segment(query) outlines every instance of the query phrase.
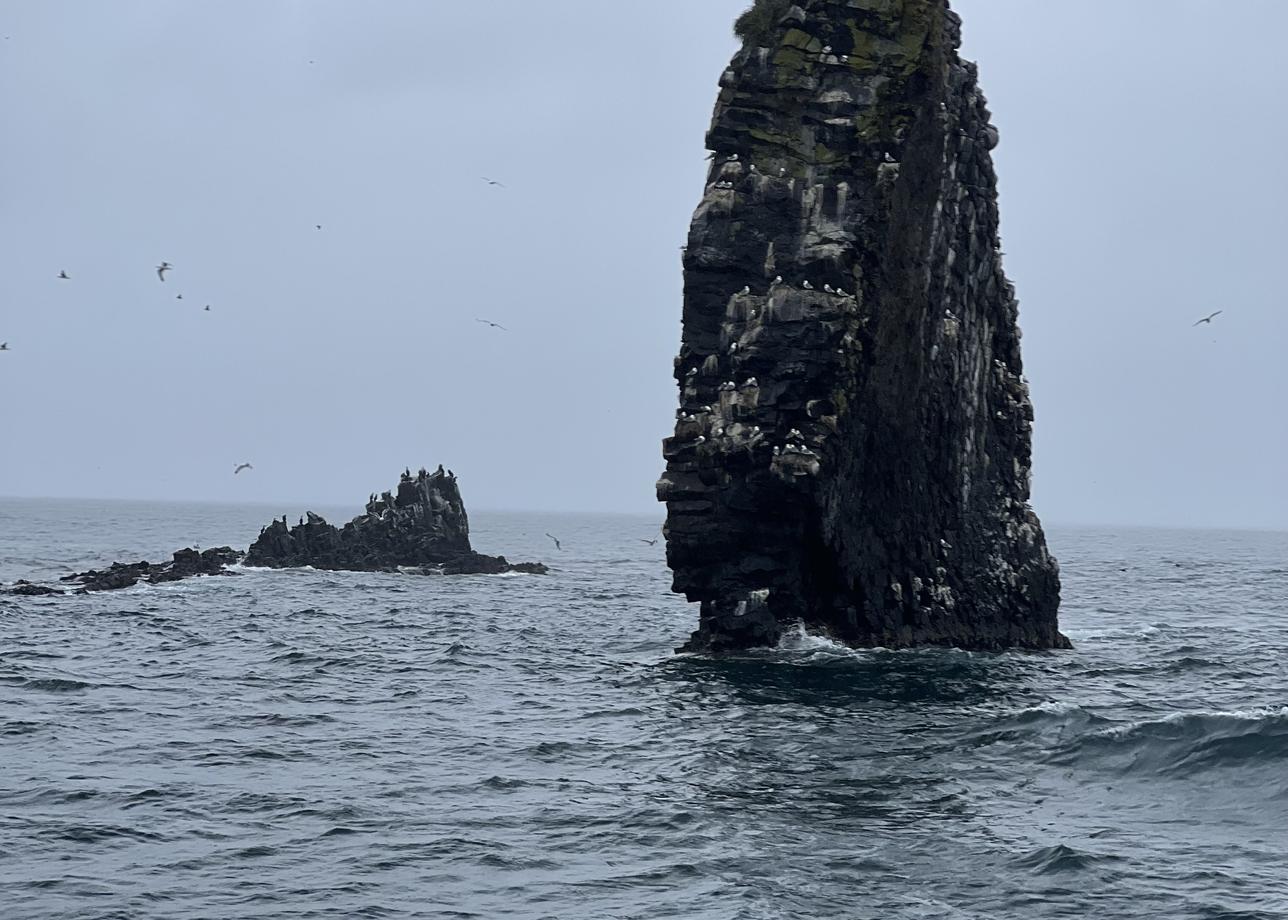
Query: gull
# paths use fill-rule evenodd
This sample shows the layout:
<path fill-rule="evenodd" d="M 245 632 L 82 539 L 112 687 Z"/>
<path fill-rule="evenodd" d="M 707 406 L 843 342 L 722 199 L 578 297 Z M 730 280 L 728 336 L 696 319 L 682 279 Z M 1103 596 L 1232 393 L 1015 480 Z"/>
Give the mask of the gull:
<path fill-rule="evenodd" d="M 183 295 L 181 294 L 177 294 L 176 297 L 177 300 L 181 300 L 183 299 Z"/>
<path fill-rule="evenodd" d="M 315 224 L 315 230 L 320 231 L 323 229 L 323 225 L 319 224 Z"/>
<path fill-rule="evenodd" d="M 0 351 L 10 350 L 7 342 L 2 342 L 4 343 L 0 343 Z"/>
<path fill-rule="evenodd" d="M 744 286 L 740 293 L 745 296 L 751 293 L 751 290 L 749 286 Z"/>
<path fill-rule="evenodd" d="M 822 54 L 829 54 L 832 50 L 832 46 L 828 45 L 825 45 L 822 50 Z"/>
<path fill-rule="evenodd" d="M 640 542 L 646 543 L 651 546 L 656 545 L 658 539 L 649 540 L 640 538 Z"/>
<path fill-rule="evenodd" d="M 785 167 L 780 167 L 779 172 L 779 176 L 782 177 L 786 176 L 787 171 Z"/>
<path fill-rule="evenodd" d="M 70 276 L 64 270 L 60 270 L 58 278 L 62 280 L 70 280 Z"/>
<path fill-rule="evenodd" d="M 839 287 L 834 291 L 837 295 L 842 297 L 847 296 L 845 291 Z"/>
<path fill-rule="evenodd" d="M 727 162 L 737 162 L 739 158 L 739 154 L 735 153 L 727 157 Z"/>
<path fill-rule="evenodd" d="M 504 184 L 496 180 L 493 180 L 485 176 L 481 179 L 484 181 L 490 186 L 494 186 L 502 188 L 506 187 Z"/>
<path fill-rule="evenodd" d="M 824 291 L 828 293 L 833 293 L 833 289 L 830 284 L 824 284 Z"/>
<path fill-rule="evenodd" d="M 773 284 L 783 284 L 783 278 L 781 275 L 777 275 L 774 279 Z"/>
<path fill-rule="evenodd" d="M 1212 319 L 1216 316 L 1224 312 L 1223 310 L 1218 310 L 1199 320 L 1192 325 L 1195 326 L 1202 324 L 1211 324 Z"/>
<path fill-rule="evenodd" d="M 700 444 L 705 443 L 706 439 L 705 436 L 698 436 L 695 443 Z"/>
<path fill-rule="evenodd" d="M 234 474 L 235 475 L 239 473 L 244 469 L 253 469 L 252 464 L 248 462 L 244 462 L 235 465 Z"/>
<path fill-rule="evenodd" d="M 159 278 L 163 283 L 165 280 L 165 272 L 172 268 L 171 264 L 164 260 L 156 269 Z"/>
<path fill-rule="evenodd" d="M 845 65 L 849 60 L 848 55 L 840 55 L 840 62 Z"/>
<path fill-rule="evenodd" d="M 205 305 L 204 310 L 205 312 L 209 312 L 211 310 L 211 306 L 209 304 Z"/>
<path fill-rule="evenodd" d="M 802 287 L 807 290 L 811 290 L 813 289 L 811 284 L 807 279 L 802 283 Z"/>
<path fill-rule="evenodd" d="M 757 172 L 757 168 L 754 163 L 749 166 L 749 171 L 753 173 Z"/>
<path fill-rule="evenodd" d="M 486 324 L 493 328 L 501 329 L 503 331 L 508 331 L 508 329 L 501 324 L 484 319 L 476 318 L 476 321 L 482 323 Z"/>
<path fill-rule="evenodd" d="M 553 535 L 546 532 L 545 535 L 553 541 L 555 545 L 557 550 L 562 550 L 561 541 Z"/>

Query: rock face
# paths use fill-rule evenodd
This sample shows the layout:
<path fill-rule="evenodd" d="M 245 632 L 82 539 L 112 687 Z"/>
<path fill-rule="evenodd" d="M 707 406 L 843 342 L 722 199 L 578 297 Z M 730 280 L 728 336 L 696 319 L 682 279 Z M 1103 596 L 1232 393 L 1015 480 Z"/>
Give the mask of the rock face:
<path fill-rule="evenodd" d="M 77 585 L 79 594 L 130 587 L 141 581 L 154 584 L 169 582 L 200 575 L 232 575 L 225 567 L 240 561 L 242 553 L 226 546 L 203 551 L 187 548 L 176 551 L 170 562 L 155 564 L 144 561 L 133 563 L 115 563 L 105 570 L 92 570 L 62 577 L 61 581 Z M 43 588 L 40 593 L 62 593 Z M 10 593 L 35 593 L 15 590 Z"/>
<path fill-rule="evenodd" d="M 311 512 L 294 527 L 288 526 L 285 517 L 265 527 L 246 554 L 228 547 L 207 550 L 181 549 L 166 563 L 115 563 L 107 568 L 68 575 L 60 579 L 81 594 L 132 587 L 141 581 L 156 584 L 202 575 L 234 575 L 227 567 L 240 562 L 253 566 L 280 568 L 311 566 L 318 569 L 365 571 L 408 571 L 426 574 L 495 574 L 508 573 L 547 574 L 548 568 L 540 563 L 509 563 L 504 556 L 488 556 L 471 550 L 468 521 L 455 476 L 441 467 L 435 472 L 404 473 L 396 491 L 370 496 L 365 513 L 338 529 Z M 20 580 L 10 587 L 0 587 L 0 593 L 22 596 L 62 595 L 68 591 Z"/>
<path fill-rule="evenodd" d="M 365 512 L 339 529 L 312 512 L 291 528 L 283 517 L 264 528 L 246 555 L 246 565 L 279 568 L 309 566 L 327 570 L 392 571 L 407 568 L 432 568 L 447 574 L 492 574 L 510 571 L 545 574 L 545 566 L 533 563 L 511 564 L 503 557 L 492 557 L 475 553 L 470 546 L 468 521 L 455 476 L 440 468 L 434 472 L 404 473 L 396 491 L 370 496 Z"/>
<path fill-rule="evenodd" d="M 1002 271 L 994 169 L 989 152 L 999 142 L 971 63 L 959 59 L 960 21 L 944 0 L 760 0 L 738 23 L 745 44 L 724 74 L 707 145 L 715 155 L 684 255 L 683 338 L 674 370 L 682 395 L 674 436 L 664 442 L 665 469 L 657 497 L 668 504 L 667 545 L 674 590 L 701 604 L 700 625 L 687 647 L 714 652 L 773 643 L 791 621 L 859 646 L 953 645 L 975 649 L 1068 647 L 1057 626 L 1059 573 L 1029 502 L 1032 408 L 1022 371 L 1015 290 Z"/>

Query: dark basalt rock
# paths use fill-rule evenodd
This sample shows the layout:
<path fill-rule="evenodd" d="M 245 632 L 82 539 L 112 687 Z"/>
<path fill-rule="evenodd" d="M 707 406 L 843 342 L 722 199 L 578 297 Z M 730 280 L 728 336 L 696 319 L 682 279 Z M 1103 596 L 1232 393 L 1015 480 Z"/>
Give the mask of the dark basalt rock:
<path fill-rule="evenodd" d="M 7 589 L 6 593 L 21 596 L 37 596 L 60 595 L 64 593 L 52 587 L 36 584 L 20 579 Z"/>
<path fill-rule="evenodd" d="M 127 588 L 142 582 L 158 584 L 201 575 L 235 575 L 227 566 L 244 561 L 246 565 L 277 568 L 310 566 L 322 570 L 407 571 L 425 574 L 547 574 L 548 568 L 542 563 L 511 563 L 502 556 L 489 556 L 474 552 L 470 546 L 468 520 L 454 475 L 440 466 L 436 472 L 404 473 L 396 491 L 370 496 L 365 513 L 338 529 L 310 511 L 295 528 L 288 526 L 285 517 L 266 526 L 246 554 L 226 546 L 200 552 L 190 548 L 177 551 L 168 563 L 116 563 L 103 570 L 95 570 L 64 576 L 61 581 L 75 586 L 78 594 Z M 54 588 L 19 581 L 2 592 L 30 596 L 66 593 Z"/>
<path fill-rule="evenodd" d="M 396 491 L 370 497 L 365 513 L 338 528 L 311 512 L 293 528 L 283 518 L 265 527 L 244 558 L 247 565 L 279 568 L 306 566 L 327 570 L 388 571 L 415 569 L 453 574 L 493 574 L 513 571 L 546 574 L 546 566 L 536 563 L 515 565 L 502 558 L 475 553 L 470 546 L 468 520 L 454 475 L 440 468 L 435 472 L 404 473 Z"/>
<path fill-rule="evenodd" d="M 105 570 L 95 570 L 64 576 L 61 581 L 78 585 L 77 593 L 86 593 L 131 587 L 141 581 L 154 584 L 170 582 L 200 575 L 220 576 L 237 574 L 227 570 L 225 566 L 238 562 L 243 554 L 226 546 L 200 552 L 195 549 L 187 548 L 176 551 L 169 563 L 152 564 L 146 561 L 134 563 L 115 563 Z"/>
<path fill-rule="evenodd" d="M 724 74 L 707 145 L 715 155 L 684 253 L 683 343 L 674 368 L 682 400 L 674 435 L 663 443 L 667 469 L 656 487 L 668 510 L 666 537 L 674 590 L 701 604 L 700 625 L 688 648 L 714 652 L 774 643 L 791 621 L 858 646 L 952 645 L 979 649 L 1068 647 L 1057 626 L 1059 571 L 1028 501 L 1033 412 L 1021 365 L 1016 293 L 1002 270 L 992 150 L 998 141 L 972 64 L 958 58 L 960 21 L 944 0 L 760 0 L 738 25 L 745 44 Z"/>

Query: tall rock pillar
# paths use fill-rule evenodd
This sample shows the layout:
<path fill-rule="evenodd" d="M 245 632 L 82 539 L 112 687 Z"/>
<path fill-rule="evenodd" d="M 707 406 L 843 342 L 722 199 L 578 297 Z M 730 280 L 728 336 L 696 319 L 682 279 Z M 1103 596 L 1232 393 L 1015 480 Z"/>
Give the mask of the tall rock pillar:
<path fill-rule="evenodd" d="M 960 21 L 944 0 L 760 0 L 738 23 L 745 43 L 723 75 L 707 146 L 715 153 L 684 253 L 683 338 L 674 369 L 681 395 L 674 436 L 666 440 L 658 497 L 667 504 L 667 554 L 676 590 L 702 606 L 690 648 L 715 652 L 773 643 L 793 621 L 858 646 L 951 645 L 977 649 L 1067 647 L 1056 625 L 1060 578 L 1029 500 L 1032 407 L 1022 369 L 1015 289 L 1002 270 L 994 172 L 990 152 L 999 142 L 971 63 L 959 59 Z"/>

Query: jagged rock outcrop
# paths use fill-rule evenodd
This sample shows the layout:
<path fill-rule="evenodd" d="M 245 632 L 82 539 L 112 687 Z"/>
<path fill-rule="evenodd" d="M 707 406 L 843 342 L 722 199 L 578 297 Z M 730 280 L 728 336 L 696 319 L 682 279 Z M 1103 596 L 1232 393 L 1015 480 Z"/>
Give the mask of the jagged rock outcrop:
<path fill-rule="evenodd" d="M 682 398 L 674 435 L 663 443 L 667 467 L 657 490 L 668 509 L 666 536 L 674 590 L 701 604 L 699 628 L 688 648 L 717 651 L 776 642 L 785 623 L 797 621 L 857 646 L 1067 647 L 1057 625 L 1059 573 L 1029 502 L 1032 409 L 1021 362 L 1015 291 L 1002 270 L 994 171 L 989 151 L 999 142 L 971 63 L 959 59 L 960 21 L 942 0 L 761 0 L 738 23 L 745 42 L 724 74 L 707 144 L 714 157 L 684 255 L 683 339 L 674 367 Z"/>
<path fill-rule="evenodd" d="M 503 557 L 491 557 L 474 552 L 470 546 L 468 521 L 455 476 L 439 467 L 434 473 L 405 471 L 395 491 L 370 496 L 364 513 L 338 528 L 311 512 L 294 527 L 288 526 L 285 516 L 264 528 L 246 555 L 246 565 L 281 568 L 308 566 L 328 570 L 389 571 L 411 568 L 433 569 L 448 574 L 492 574 L 510 571 L 544 574 L 547 567 L 538 563 L 511 564 Z"/>
<path fill-rule="evenodd" d="M 144 561 L 133 563 L 115 563 L 104 570 L 95 570 L 64 576 L 60 581 L 77 585 L 79 594 L 130 587 L 141 581 L 153 584 L 166 583 L 200 575 L 233 575 L 226 567 L 239 561 L 243 555 L 238 551 L 226 546 L 199 551 L 193 548 L 186 548 L 174 552 L 171 562 L 154 564 Z M 59 593 L 53 590 L 41 590 L 42 594 Z M 35 593 L 14 590 L 10 593 Z"/>
<path fill-rule="evenodd" d="M 310 511 L 295 527 L 288 526 L 285 517 L 266 526 L 246 553 L 227 547 L 205 550 L 181 549 L 166 563 L 115 563 L 107 568 L 68 575 L 60 579 L 81 594 L 132 587 L 141 581 L 156 584 L 202 575 L 235 575 L 227 567 L 242 562 L 250 566 L 281 568 L 310 566 L 317 569 L 458 575 L 515 573 L 546 574 L 549 569 L 542 563 L 511 563 L 503 556 L 488 556 L 471 550 L 468 521 L 455 476 L 441 467 L 435 472 L 404 473 L 396 491 L 370 496 L 365 513 L 338 529 Z M 65 595 L 66 590 L 20 580 L 0 593 L 22 596 Z"/>

